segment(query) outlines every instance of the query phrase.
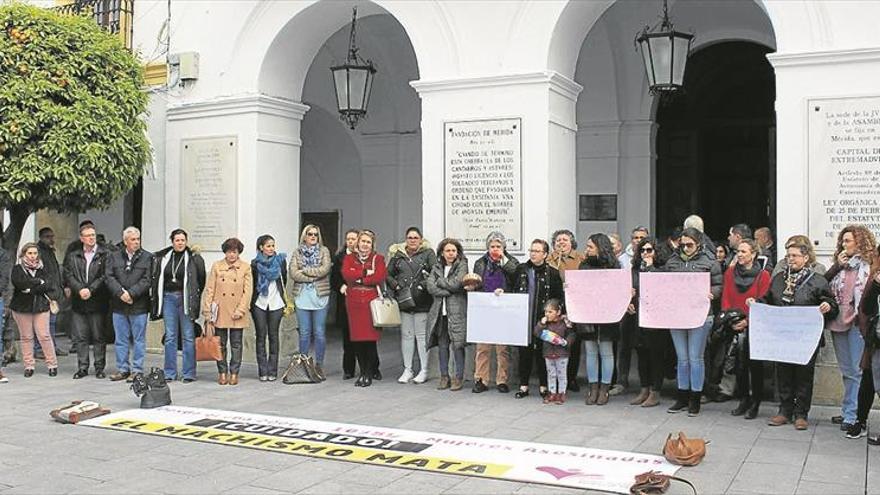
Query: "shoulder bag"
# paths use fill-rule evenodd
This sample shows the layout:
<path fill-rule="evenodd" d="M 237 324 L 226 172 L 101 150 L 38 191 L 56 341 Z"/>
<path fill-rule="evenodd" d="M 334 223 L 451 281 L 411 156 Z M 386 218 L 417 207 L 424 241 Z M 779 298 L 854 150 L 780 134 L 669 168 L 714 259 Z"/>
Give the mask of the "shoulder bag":
<path fill-rule="evenodd" d="M 396 327 L 401 325 L 401 317 L 398 302 L 394 299 L 383 295 L 381 288 L 377 286 L 378 297 L 370 302 L 370 309 L 373 326 L 379 328 Z"/>
<path fill-rule="evenodd" d="M 697 494 L 696 489 L 692 483 L 685 479 L 665 474 L 658 471 L 651 471 L 636 475 L 635 482 L 630 488 L 630 495 L 649 495 L 662 494 L 667 492 L 670 486 L 672 479 L 687 484 L 695 495 Z"/>
<path fill-rule="evenodd" d="M 679 432 L 677 437 L 673 438 L 673 434 L 669 434 L 666 441 L 663 449 L 663 453 L 666 459 L 672 464 L 684 466 L 693 466 L 699 464 L 706 454 L 706 441 L 699 438 L 687 438 L 683 432 Z"/>
<path fill-rule="evenodd" d="M 196 361 L 218 361 L 223 359 L 221 350 L 219 337 L 215 335 L 213 325 L 211 324 L 206 324 L 200 336 L 194 339 L 195 343 Z"/>

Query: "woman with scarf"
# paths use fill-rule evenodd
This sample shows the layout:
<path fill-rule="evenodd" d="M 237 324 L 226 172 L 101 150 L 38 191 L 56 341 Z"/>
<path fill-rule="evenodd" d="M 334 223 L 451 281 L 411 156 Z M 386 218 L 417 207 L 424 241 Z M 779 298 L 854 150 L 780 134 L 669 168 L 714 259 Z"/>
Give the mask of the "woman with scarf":
<path fill-rule="evenodd" d="M 427 318 L 428 348 L 438 347 L 439 355 L 440 381 L 437 390 L 460 391 L 463 386 L 466 339 L 467 297 L 464 278 L 467 273 L 467 262 L 461 244 L 457 240 L 448 238 L 438 243 L 437 260 L 427 279 L 427 289 L 434 299 Z M 450 346 L 454 360 L 454 376 L 450 381 L 449 370 Z"/>
<path fill-rule="evenodd" d="M 34 349 L 34 338 L 38 339 L 43 349 L 49 376 L 53 377 L 57 376 L 58 364 L 54 345 L 49 330 L 50 308 L 50 301 L 57 301 L 60 296 L 55 289 L 61 285 L 44 266 L 39 254 L 39 249 L 37 243 L 29 242 L 22 247 L 18 264 L 14 266 L 11 272 L 11 279 L 14 291 L 9 307 L 21 335 L 21 347 L 24 366 L 24 376 L 28 378 L 33 376 L 35 367 Z"/>
<path fill-rule="evenodd" d="M 506 252 L 506 240 L 503 234 L 499 232 L 491 232 L 486 239 L 486 253 L 474 263 L 473 273 L 479 276 L 479 282 L 472 290 L 500 294 L 510 289 L 510 281 L 518 265 L 518 261 Z M 508 346 L 489 344 L 476 344 L 475 367 L 473 393 L 481 393 L 487 390 L 490 379 L 490 369 L 491 355 L 494 348 L 496 356 L 496 388 L 500 393 L 509 393 L 508 378 L 509 350 Z"/>
<path fill-rule="evenodd" d="M 328 248 L 324 246 L 319 227 L 309 224 L 302 230 L 299 247 L 294 254 L 290 264 L 290 276 L 294 283 L 294 293 L 297 319 L 299 326 L 299 349 L 301 353 L 308 354 L 312 343 L 314 343 L 316 369 L 321 379 L 326 379 L 323 366 L 326 344 L 326 319 L 328 311 L 331 288 L 330 284 L 331 256 Z"/>
<path fill-rule="evenodd" d="M 276 253 L 275 239 L 271 235 L 265 234 L 257 238 L 257 254 L 251 263 L 253 283 L 251 310 L 256 336 L 256 352 L 259 380 L 263 382 L 277 380 L 279 344 L 279 329 L 287 299 L 284 288 L 286 284 L 286 261 L 284 253 Z M 266 346 L 268 339 L 268 357 Z"/>
<path fill-rule="evenodd" d="M 357 359 L 360 374 L 354 386 L 361 387 L 368 387 L 372 385 L 378 359 L 377 343 L 381 336 L 381 330 L 373 326 L 370 306 L 370 302 L 378 297 L 386 276 L 386 264 L 383 256 L 375 252 L 375 233 L 363 229 L 358 235 L 356 250 L 344 258 L 342 272 L 346 285 L 346 301 L 351 339 Z"/>
<path fill-rule="evenodd" d="M 807 265 L 811 248 L 810 243 L 787 243 L 786 247 L 787 269 L 772 278 L 768 292 L 758 302 L 775 306 L 818 306 L 819 311 L 828 319 L 836 317 L 838 310 L 837 303 L 825 278 L 817 274 Z M 808 430 L 807 418 L 811 405 L 815 363 L 818 346 L 807 364 L 801 365 L 780 362 L 776 363 L 777 375 L 777 388 L 780 399 L 778 413 L 769 419 L 768 424 L 772 426 L 781 426 L 794 420 L 795 430 Z M 749 305 L 756 300 L 749 298 L 745 303 Z"/>
<path fill-rule="evenodd" d="M 635 324 L 633 339 L 638 359 L 638 367 L 641 389 L 639 394 L 629 404 L 644 407 L 658 406 L 664 377 L 664 356 L 666 351 L 670 346 L 670 340 L 669 331 L 664 329 L 646 329 Z M 658 271 L 658 244 L 653 238 L 648 237 L 641 240 L 634 251 L 631 268 L 632 276 L 633 296 L 632 301 L 626 312 L 637 320 L 638 309 L 640 273 Z"/>
<path fill-rule="evenodd" d="M 770 274 L 760 266 L 756 259 L 760 251 L 755 241 L 746 238 L 740 242 L 735 255 L 736 263 L 725 271 L 721 302 L 721 311 L 739 310 L 747 317 L 749 313 L 749 306 L 745 303 L 749 299 L 760 299 L 766 294 L 770 286 Z M 753 419 L 757 416 L 762 398 L 763 384 L 763 361 L 750 360 L 747 327 L 747 320 L 742 320 L 732 325 L 731 330 L 738 333 L 738 364 L 736 372 L 736 387 L 742 396 L 738 406 L 730 412 L 734 416 L 743 416 L 747 419 Z"/>
<path fill-rule="evenodd" d="M 517 293 L 528 294 L 529 306 L 529 328 L 534 328 L 544 316 L 544 307 L 551 298 L 562 301 L 564 297 L 561 277 L 558 270 L 548 265 L 546 261 L 549 254 L 549 245 L 544 239 L 534 239 L 529 247 L 529 260 L 525 263 L 518 265 L 513 277 L 512 290 Z M 530 377 L 533 369 L 537 370 L 539 381 L 539 392 L 542 399 L 549 396 L 546 367 L 543 356 L 543 345 L 541 340 L 532 337 L 531 332 L 529 345 L 519 348 L 518 366 L 520 386 L 514 397 L 520 399 L 529 395 L 529 387 Z"/>
<path fill-rule="evenodd" d="M 677 413 L 687 409 L 689 416 L 697 416 L 700 411 L 700 397 L 702 393 L 705 378 L 704 355 L 708 336 L 713 324 L 713 315 L 711 307 L 704 322 L 700 327 L 685 329 L 670 329 L 671 334 L 677 357 L 677 379 L 678 389 L 677 400 L 666 412 Z M 663 271 L 672 272 L 710 272 L 710 290 L 707 296 L 711 301 L 721 297 L 723 279 L 720 267 L 712 254 L 714 250 L 708 251 L 703 247 L 704 235 L 694 228 L 686 228 L 682 233 L 679 245 L 674 254 L 666 263 Z"/>
<path fill-rule="evenodd" d="M 857 422 L 857 411 L 858 391 L 862 372 L 859 365 L 865 344 L 858 327 L 858 306 L 870 275 L 871 267 L 876 257 L 876 242 L 873 234 L 863 225 L 849 225 L 842 230 L 838 236 L 834 264 L 825 275 L 840 309 L 837 317 L 829 322 L 828 327 L 831 333 L 835 353 L 844 384 L 844 392 L 841 407 L 841 415 L 833 417 L 832 421 L 845 431 L 852 427 Z"/>
<path fill-rule="evenodd" d="M 582 323 L 577 325 L 577 330 L 584 342 L 586 358 L 587 380 L 589 388 L 585 396 L 585 405 L 605 405 L 609 400 L 609 391 L 615 366 L 614 343 L 620 336 L 620 323 L 608 324 L 596 324 Z M 619 259 L 614 254 L 614 249 L 611 239 L 605 234 L 598 233 L 589 236 L 585 249 L 585 258 L 578 268 L 582 270 L 599 269 L 620 269 Z"/>

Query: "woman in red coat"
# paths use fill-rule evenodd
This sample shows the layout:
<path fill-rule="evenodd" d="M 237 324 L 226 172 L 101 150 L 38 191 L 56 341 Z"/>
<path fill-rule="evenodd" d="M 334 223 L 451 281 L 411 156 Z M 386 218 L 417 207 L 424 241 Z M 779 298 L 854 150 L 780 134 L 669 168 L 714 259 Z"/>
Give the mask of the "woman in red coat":
<path fill-rule="evenodd" d="M 752 239 L 746 239 L 739 244 L 736 251 L 736 263 L 725 270 L 721 303 L 722 312 L 736 309 L 742 311 L 747 317 L 750 311 L 747 301 L 760 299 L 769 291 L 771 279 L 768 272 L 755 260 L 759 252 L 757 244 Z M 736 375 L 737 388 L 741 395 L 740 404 L 730 413 L 735 416 L 745 416 L 745 419 L 754 419 L 757 415 L 762 397 L 763 381 L 763 362 L 751 360 L 749 354 L 747 327 L 747 320 L 743 320 L 732 325 L 732 331 L 740 333 L 738 353 L 739 357 Z"/>
<path fill-rule="evenodd" d="M 381 331 L 373 326 L 369 302 L 378 297 L 380 289 L 386 278 L 386 267 L 384 258 L 374 251 L 375 235 L 369 231 L 361 231 L 358 235 L 356 250 L 346 256 L 343 261 L 342 275 L 347 285 L 345 296 L 351 339 L 361 373 L 354 386 L 366 387 L 371 385 L 378 357 L 377 343 L 381 336 Z"/>

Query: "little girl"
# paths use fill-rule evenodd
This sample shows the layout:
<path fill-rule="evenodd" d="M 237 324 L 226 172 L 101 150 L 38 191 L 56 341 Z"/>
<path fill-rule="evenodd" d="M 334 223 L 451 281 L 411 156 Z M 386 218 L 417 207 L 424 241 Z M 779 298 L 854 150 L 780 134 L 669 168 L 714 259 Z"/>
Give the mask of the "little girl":
<path fill-rule="evenodd" d="M 562 312 L 561 303 L 556 299 L 549 299 L 544 306 L 544 316 L 534 328 L 534 336 L 544 341 L 543 348 L 543 355 L 546 364 L 548 385 L 550 393 L 544 400 L 544 404 L 553 403 L 559 405 L 565 403 L 567 384 L 567 368 L 569 357 L 569 348 L 575 337 L 573 326 Z"/>

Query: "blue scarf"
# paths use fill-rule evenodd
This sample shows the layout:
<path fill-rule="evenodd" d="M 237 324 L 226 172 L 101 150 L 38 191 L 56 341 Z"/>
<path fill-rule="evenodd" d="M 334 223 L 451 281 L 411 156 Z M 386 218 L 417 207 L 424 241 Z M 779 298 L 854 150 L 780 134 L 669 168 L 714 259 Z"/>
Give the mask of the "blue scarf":
<path fill-rule="evenodd" d="M 257 279 L 257 289 L 260 295 L 267 296 L 269 284 L 279 279 L 285 266 L 285 255 L 281 253 L 268 257 L 262 253 L 258 253 L 254 261 L 256 265 L 258 274 Z"/>
<path fill-rule="evenodd" d="M 320 266 L 320 247 L 318 243 L 311 247 L 304 244 L 300 244 L 299 251 L 302 256 L 304 267 L 309 267 L 313 268 Z"/>

